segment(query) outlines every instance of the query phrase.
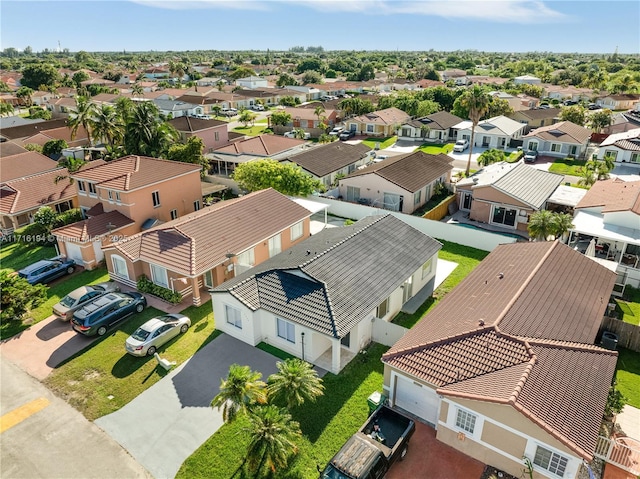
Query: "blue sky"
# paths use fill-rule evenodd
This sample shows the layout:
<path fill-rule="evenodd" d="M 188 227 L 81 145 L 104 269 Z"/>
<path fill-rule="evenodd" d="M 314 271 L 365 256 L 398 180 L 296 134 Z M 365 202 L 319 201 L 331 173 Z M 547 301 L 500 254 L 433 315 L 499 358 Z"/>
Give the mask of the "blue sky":
<path fill-rule="evenodd" d="M 31 46 L 34 51 L 56 48 L 58 43 L 72 51 L 126 51 L 243 50 L 286 50 L 293 46 L 321 45 L 328 50 L 433 50 L 448 51 L 471 49 L 486 51 L 539 51 L 613 53 L 617 47 L 620 53 L 640 53 L 640 3 L 636 0 L 612 1 L 446 0 L 370 0 L 360 1 L 338 0 L 178 0 L 94 1 L 80 0 L 62 1 L 2 0 L 0 6 L 1 48 Z"/>

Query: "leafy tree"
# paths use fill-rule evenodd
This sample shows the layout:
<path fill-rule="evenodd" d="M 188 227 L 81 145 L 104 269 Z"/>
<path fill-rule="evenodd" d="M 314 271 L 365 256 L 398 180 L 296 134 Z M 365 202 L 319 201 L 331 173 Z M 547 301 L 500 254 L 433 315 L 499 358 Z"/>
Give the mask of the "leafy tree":
<path fill-rule="evenodd" d="M 124 123 L 116 108 L 110 105 L 104 103 L 97 107 L 94 112 L 93 131 L 96 139 L 100 139 L 105 145 L 119 144 L 122 142 L 124 134 Z"/>
<path fill-rule="evenodd" d="M 213 112 L 215 117 L 219 117 L 221 112 L 222 107 L 220 105 L 216 104 L 211 107 L 211 111 Z"/>
<path fill-rule="evenodd" d="M 42 85 L 49 86 L 53 86 L 61 79 L 57 69 L 53 64 L 47 63 L 40 63 L 26 66 L 22 72 L 21 84 L 34 90 L 36 90 Z"/>
<path fill-rule="evenodd" d="M 298 84 L 295 78 L 287 73 L 282 73 L 279 77 L 276 83 L 278 87 L 292 86 L 296 86 Z"/>
<path fill-rule="evenodd" d="M 367 81 L 372 79 L 375 78 L 375 73 L 373 65 L 369 63 L 362 65 L 358 74 L 358 80 L 361 81 Z"/>
<path fill-rule="evenodd" d="M 316 71 L 310 70 L 306 71 L 305 71 L 303 75 L 301 80 L 304 85 L 309 84 L 317 84 L 322 83 L 323 79 L 321 74 Z"/>
<path fill-rule="evenodd" d="M 286 405 L 288 409 L 301 405 L 307 400 L 313 402 L 323 394 L 324 388 L 322 380 L 310 364 L 298 358 L 293 358 L 277 363 L 278 373 L 272 374 L 268 379 L 267 391 L 270 400 L 283 401 Z"/>
<path fill-rule="evenodd" d="M 0 319 L 3 323 L 9 321 L 21 321 L 25 313 L 30 310 L 37 307 L 45 302 L 47 298 L 47 287 L 41 284 L 35 285 L 30 285 L 27 280 L 15 274 L 11 274 L 3 269 L 0 273 L 0 290 L 3 292 L 0 296 Z"/>
<path fill-rule="evenodd" d="M 430 100 L 423 100 L 418 102 L 418 105 L 416 113 L 417 117 L 423 117 L 437 112 L 441 110 L 441 106 L 437 102 Z"/>
<path fill-rule="evenodd" d="M 203 140 L 196 136 L 190 136 L 187 140 L 185 144 L 177 144 L 170 147 L 167 154 L 167 159 L 175 161 L 202 165 L 201 176 L 204 176 L 209 166 L 208 160 L 203 156 L 204 146 Z"/>
<path fill-rule="evenodd" d="M 5 115 L 9 116 L 13 115 L 14 111 L 14 107 L 11 104 L 3 102 L 0 102 L 0 116 L 5 116 Z"/>
<path fill-rule="evenodd" d="M 284 111 L 275 111 L 269 116 L 271 125 L 279 126 L 286 126 L 292 121 L 292 116 L 288 113 Z"/>
<path fill-rule="evenodd" d="M 467 164 L 465 172 L 465 176 L 469 176 L 473 147 L 475 139 L 475 130 L 482 116 L 488 108 L 490 100 L 489 95 L 481 88 L 477 85 L 474 85 L 473 87 L 465 91 L 459 98 L 461 107 L 465 108 L 468 112 L 468 117 L 472 122 L 471 137 Z"/>
<path fill-rule="evenodd" d="M 231 364 L 227 378 L 221 381 L 220 391 L 213 399 L 210 406 L 222 410 L 224 422 L 232 422 L 240 413 L 249 411 L 257 404 L 262 404 L 266 402 L 266 384 L 261 379 L 262 374 L 251 370 L 249 366 L 241 366 L 237 364 Z"/>
<path fill-rule="evenodd" d="M 337 135 L 333 136 L 326 133 L 324 133 L 320 135 L 317 142 L 323 144 L 330 143 L 337 140 L 338 139 Z"/>
<path fill-rule="evenodd" d="M 591 129 L 597 133 L 608 126 L 612 124 L 612 111 L 608 109 L 604 109 L 595 112 L 590 116 L 588 122 Z"/>
<path fill-rule="evenodd" d="M 22 100 L 23 104 L 27 106 L 31 106 L 32 104 L 32 95 L 35 93 L 33 89 L 25 86 L 23 86 L 18 89 L 16 93 L 16 97 Z"/>
<path fill-rule="evenodd" d="M 33 215 L 34 222 L 41 226 L 46 233 L 48 235 L 53 227 L 56 220 L 56 213 L 50 206 L 44 206 L 39 208 L 37 212 Z"/>
<path fill-rule="evenodd" d="M 296 100 L 297 99 L 292 96 L 282 96 L 280 100 L 280 105 L 285 106 L 290 106 L 292 107 L 296 105 Z"/>
<path fill-rule="evenodd" d="M 140 155 L 154 157 L 161 157 L 165 155 L 171 145 L 179 139 L 179 134 L 172 126 L 167 123 L 162 122 L 159 116 L 159 109 L 151 102 L 140 102 L 134 105 L 125 123 L 124 144 L 126 154 Z"/>
<path fill-rule="evenodd" d="M 574 106 L 563 107 L 559 115 L 560 120 L 565 121 L 569 121 L 580 126 L 584 126 L 586 122 L 586 112 L 585 108 L 581 105 L 572 105 Z"/>
<path fill-rule="evenodd" d="M 556 231 L 556 227 L 554 213 L 547 210 L 542 210 L 532 214 L 529 219 L 528 228 L 529 236 L 536 240 L 543 241 L 547 241 L 550 237 L 555 235 Z"/>
<path fill-rule="evenodd" d="M 573 222 L 573 217 L 571 214 L 563 213 L 556 213 L 554 217 L 554 228 L 555 226 L 554 234 L 556 238 L 560 238 L 566 234 L 574 227 Z"/>
<path fill-rule="evenodd" d="M 96 109 L 96 104 L 92 102 L 88 97 L 82 96 L 78 96 L 76 99 L 76 108 L 70 112 L 68 123 L 71 130 L 71 138 L 75 139 L 78 129 L 82 126 L 87 132 L 89 143 L 91 145 L 93 144 L 92 137 L 92 132 L 94 125 L 94 120 Z"/>
<path fill-rule="evenodd" d="M 505 154 L 503 150 L 495 149 L 489 149 L 481 154 L 477 161 L 480 166 L 486 166 L 492 163 L 500 162 L 505 160 Z"/>
<path fill-rule="evenodd" d="M 78 158 L 71 156 L 59 159 L 58 166 L 61 167 L 66 168 L 66 174 L 57 175 L 53 182 L 56 184 L 61 181 L 67 179 L 69 180 L 69 184 L 73 184 L 74 180 L 72 177 L 73 174 L 81 169 L 88 162 L 83 158 Z"/>
<path fill-rule="evenodd" d="M 487 118 L 492 118 L 496 116 L 505 115 L 515 112 L 511 106 L 507 100 L 496 97 L 492 97 L 486 115 Z"/>
<path fill-rule="evenodd" d="M 321 182 L 304 173 L 298 165 L 281 163 L 275 160 L 268 159 L 242 163 L 236 168 L 233 177 L 242 189 L 250 192 L 265 189 L 271 187 L 285 195 L 300 196 L 306 196 L 316 191 L 322 190 L 323 186 Z"/>
<path fill-rule="evenodd" d="M 40 153 L 42 153 L 43 148 L 41 145 L 34 143 L 28 143 L 23 146 L 26 150 L 31 151 L 36 151 Z"/>
<path fill-rule="evenodd" d="M 49 120 L 52 118 L 52 114 L 50 111 L 38 106 L 34 106 L 29 108 L 29 118 L 34 119 L 40 119 Z"/>
<path fill-rule="evenodd" d="M 0 92 L 9 92 L 13 91 L 11 89 L 6 82 L 2 81 L 0 81 Z"/>
<path fill-rule="evenodd" d="M 59 156 L 62 152 L 62 150 L 68 147 L 68 145 L 66 141 L 62 139 L 58 139 L 56 140 L 50 140 L 44 144 L 42 150 L 42 154 L 52 158 Z"/>
<path fill-rule="evenodd" d="M 264 466 L 272 473 L 287 466 L 289 457 L 298 451 L 295 441 L 300 439 L 302 434 L 298 422 L 294 421 L 288 412 L 273 405 L 257 407 L 249 417 L 250 425 L 243 430 L 249 435 L 250 439 L 246 456 L 248 467 L 255 477 L 266 477 L 263 471 Z"/>
<path fill-rule="evenodd" d="M 321 72 L 323 69 L 323 64 L 321 60 L 317 58 L 309 58 L 302 61 L 297 65 L 296 70 L 297 73 L 301 73 L 311 71 Z"/>
<path fill-rule="evenodd" d="M 342 100 L 338 103 L 338 107 L 343 110 L 345 117 L 362 115 L 374 111 L 374 107 L 371 101 L 362 99 L 357 97 L 352 97 L 350 98 L 346 98 Z"/>
<path fill-rule="evenodd" d="M 131 87 L 132 96 L 135 97 L 144 97 L 144 89 L 143 87 L 140 83 L 136 82 Z"/>
<path fill-rule="evenodd" d="M 237 80 L 237 79 L 256 75 L 255 71 L 253 69 L 246 67 L 239 67 L 230 74 L 230 78 L 233 80 Z"/>
<path fill-rule="evenodd" d="M 586 162 L 585 166 L 579 169 L 579 176 L 578 185 L 584 186 L 588 188 L 592 186 L 597 180 L 596 171 L 596 163 L 592 159 Z"/>
<path fill-rule="evenodd" d="M 83 81 L 86 81 L 90 79 L 90 76 L 84 71 L 81 70 L 76 72 L 72 75 L 72 80 L 78 89 L 80 87 Z"/>
<path fill-rule="evenodd" d="M 246 110 L 241 111 L 241 112 L 238 119 L 239 122 L 243 123 L 244 127 L 248 127 L 246 126 L 251 122 L 255 121 L 255 119 L 257 115 L 250 111 L 245 109 Z"/>

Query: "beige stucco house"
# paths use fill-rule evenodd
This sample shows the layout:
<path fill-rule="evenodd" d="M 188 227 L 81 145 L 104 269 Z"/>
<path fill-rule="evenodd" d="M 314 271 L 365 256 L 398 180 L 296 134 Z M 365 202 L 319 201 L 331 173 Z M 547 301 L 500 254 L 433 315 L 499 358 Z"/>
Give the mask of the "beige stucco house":
<path fill-rule="evenodd" d="M 395 135 L 398 128 L 404 123 L 410 120 L 411 116 L 405 112 L 395 107 L 391 107 L 351 118 L 345 121 L 346 129 L 354 132 L 358 135 L 364 135 L 376 137 L 390 137 Z"/>

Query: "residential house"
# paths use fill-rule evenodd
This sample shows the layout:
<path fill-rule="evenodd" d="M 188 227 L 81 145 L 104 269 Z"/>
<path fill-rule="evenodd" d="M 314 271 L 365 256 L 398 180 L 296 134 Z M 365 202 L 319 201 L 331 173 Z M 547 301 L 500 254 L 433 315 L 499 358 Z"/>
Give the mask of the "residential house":
<path fill-rule="evenodd" d="M 159 67 L 152 67 L 145 70 L 142 77 L 149 79 L 156 80 L 168 79 L 170 75 L 170 71 L 167 69 Z"/>
<path fill-rule="evenodd" d="M 542 108 L 538 109 L 528 109 L 515 111 L 507 115 L 510 118 L 528 126 L 523 132 L 528 134 L 530 130 L 545 126 L 552 125 L 558 121 L 558 116 L 561 110 L 560 108 L 549 108 L 547 109 Z"/>
<path fill-rule="evenodd" d="M 168 222 L 198 210 L 202 207 L 202 196 L 200 178 L 201 165 L 130 155 L 110 162 L 88 167 L 72 175 L 80 206 L 86 219 L 57 229 L 52 232 L 56 237 L 61 252 L 86 268 L 93 269 L 104 259 L 103 247 L 116 240 L 139 232 L 161 222 Z"/>
<path fill-rule="evenodd" d="M 325 131 L 320 128 L 320 124 L 324 122 L 330 129 L 335 125 L 337 118 L 337 110 L 326 110 L 319 115 L 315 115 L 315 108 L 295 108 L 287 107 L 282 110 L 291 116 L 291 121 L 284 129 L 297 128 L 301 128 L 309 132 L 314 136 L 318 136 Z M 278 129 L 273 130 L 277 133 Z"/>
<path fill-rule="evenodd" d="M 595 243 L 595 259 L 617 271 L 616 292 L 621 293 L 627 284 L 637 288 L 640 287 L 640 181 L 623 181 L 618 178 L 595 182 L 575 208 L 572 232 L 568 244 L 584 254 L 591 241 Z"/>
<path fill-rule="evenodd" d="M 180 134 L 182 141 L 185 142 L 189 137 L 194 136 L 201 138 L 204 144 L 204 151 L 208 152 L 228 144 L 229 142 L 228 123 L 220 120 L 208 120 L 186 116 L 182 116 L 168 121 Z"/>
<path fill-rule="evenodd" d="M 198 108 L 197 105 L 174 100 L 154 99 L 153 102 L 158 108 L 159 112 L 167 118 L 172 118 L 170 119 L 186 116 L 195 115 Z"/>
<path fill-rule="evenodd" d="M 0 142 L 0 159 L 28 152 L 30 150 L 27 150 L 18 144 L 14 142 L 10 141 Z M 4 172 L 0 171 L 0 177 L 4 177 L 3 173 Z"/>
<path fill-rule="evenodd" d="M 523 149 L 537 151 L 543 155 L 559 157 L 564 157 L 571 156 L 575 158 L 582 157 L 585 155 L 592 132 L 586 128 L 568 121 L 562 121 L 552 125 L 540 127 L 529 133 L 523 139 Z"/>
<path fill-rule="evenodd" d="M 611 95 L 607 95 L 596 99 L 595 103 L 603 108 L 606 108 L 612 110 L 627 110 L 632 109 L 640 103 L 640 94 L 613 94 Z"/>
<path fill-rule="evenodd" d="M 444 71 L 440 72 L 440 76 L 444 82 L 451 80 L 457 85 L 467 85 L 467 73 L 465 70 L 457 69 L 449 69 Z"/>
<path fill-rule="evenodd" d="M 525 125 L 502 115 L 495 117 L 480 121 L 475 129 L 474 146 L 485 148 L 495 148 L 504 149 L 510 146 L 512 142 L 520 140 L 522 137 Z M 457 134 L 457 139 L 471 139 L 472 122 L 468 121 L 464 121 L 452 127 L 458 131 Z"/>
<path fill-rule="evenodd" d="M 545 84 L 543 86 L 547 97 L 553 100 L 557 100 L 561 101 L 566 100 L 576 101 L 589 100 L 594 97 L 595 93 L 592 89 L 586 88 L 579 88 L 571 85 L 569 86 Z"/>
<path fill-rule="evenodd" d="M 636 128 L 625 132 L 612 134 L 600 143 L 600 147 L 597 154 L 599 159 L 603 159 L 605 156 L 612 157 L 616 163 L 628 163 L 634 165 L 640 166 L 640 128 Z"/>
<path fill-rule="evenodd" d="M 391 215 L 367 217 L 349 226 L 325 229 L 301 243 L 210 291 L 217 329 L 254 346 L 262 341 L 337 374 L 356 354 L 373 340 L 377 325 L 392 327 L 387 324 L 410 298 L 417 294 L 432 293 L 440 243 Z"/>
<path fill-rule="evenodd" d="M 59 98 L 55 98 L 49 101 L 47 105 L 47 109 L 52 112 L 52 118 L 57 119 L 64 119 L 68 118 L 70 112 L 72 112 L 76 109 L 77 105 L 76 100 L 70 97 L 63 97 Z"/>
<path fill-rule="evenodd" d="M 445 154 L 431 155 L 419 150 L 410 154 L 398 156 L 383 160 L 355 171 L 339 181 L 339 195 L 347 201 L 370 205 L 394 211 L 410 214 L 423 206 L 435 193 L 437 185 L 450 181 L 453 159 Z"/>
<path fill-rule="evenodd" d="M 225 100 L 204 95 L 197 92 L 189 91 L 178 97 L 175 97 L 175 101 L 187 104 L 196 105 L 195 109 L 191 113 L 205 115 L 207 114 L 214 115 L 224 108 L 236 107 L 232 98 L 236 98 L 236 96 L 232 94 L 221 94 L 220 96 L 230 97 Z"/>
<path fill-rule="evenodd" d="M 460 123 L 462 119 L 448 112 L 440 111 L 424 117 L 402 123 L 398 131 L 398 140 L 446 143 L 454 139 L 454 131 L 452 127 Z"/>
<path fill-rule="evenodd" d="M 616 278 L 612 272 L 557 241 L 507 244 L 498 246 L 455 288 L 450 292 L 416 325 L 383 355 L 384 371 L 384 392 L 393 406 L 401 408 L 434 426 L 438 440 L 482 462 L 519 478 L 524 468 L 523 456 L 532 462 L 534 478 L 575 478 L 583 461 L 592 461 L 610 386 L 615 372 L 617 352 L 593 346 Z"/>
<path fill-rule="evenodd" d="M 0 183 L 4 183 L 8 181 L 56 169 L 59 169 L 57 162 L 42 154 L 35 151 L 29 151 L 12 142 L 0 143 Z"/>
<path fill-rule="evenodd" d="M 371 113 L 350 118 L 345 121 L 346 129 L 360 135 L 374 136 L 379 137 L 390 137 L 395 135 L 398 128 L 403 124 L 409 121 L 412 118 L 407 113 L 395 107 L 391 107 L 383 110 L 379 110 Z"/>
<path fill-rule="evenodd" d="M 267 88 L 269 87 L 267 79 L 263 77 L 251 76 L 250 77 L 240 78 L 235 81 L 235 84 L 243 88 L 253 89 L 258 88 Z"/>
<path fill-rule="evenodd" d="M 499 162 L 484 167 L 470 177 L 459 181 L 456 186 L 459 209 L 469 212 L 469 219 L 517 231 L 526 236 L 527 232 L 527 225 L 531 214 L 544 209 L 549 198 L 564 180 L 564 176 L 537 169 L 523 163 L 513 163 Z"/>
<path fill-rule="evenodd" d="M 517 85 L 522 84 L 536 85 L 540 85 L 542 83 L 541 82 L 540 78 L 530 75 L 524 75 L 513 78 L 513 83 Z"/>
<path fill-rule="evenodd" d="M 66 119 L 57 119 L 53 120 L 32 120 L 25 123 L 24 121 L 20 120 L 12 121 L 8 124 L 2 123 L 2 130 L 0 133 L 0 138 L 5 139 L 1 141 L 12 141 L 21 144 L 23 140 L 39 133 L 45 131 L 66 126 Z"/>
<path fill-rule="evenodd" d="M 178 291 L 184 296 L 191 295 L 194 304 L 198 305 L 202 302 L 201 287 L 213 288 L 275 255 L 301 242 L 310 236 L 310 220 L 311 212 L 273 189 L 268 189 L 218 203 L 112 244 L 105 248 L 106 263 L 112 280 L 132 285 L 143 274 L 160 286 Z"/>
<path fill-rule="evenodd" d="M 635 129 L 640 128 L 640 111 L 636 110 L 631 110 L 626 112 L 614 112 L 612 116 L 612 123 L 601 130 L 601 134 L 609 135 L 617 133 L 621 133 Z"/>
<path fill-rule="evenodd" d="M 337 184 L 337 180 L 341 177 L 353 172 L 359 167 L 367 163 L 370 158 L 369 154 L 370 148 L 363 144 L 347 144 L 343 142 L 338 141 L 331 143 L 312 147 L 305 151 L 289 156 L 279 161 L 292 163 L 296 164 L 313 177 L 319 180 L 327 187 Z"/>
<path fill-rule="evenodd" d="M 494 98 L 506 101 L 509 105 L 514 111 L 527 110 L 531 108 L 535 108 L 539 101 L 537 98 L 529 97 L 525 95 L 520 95 L 516 96 L 500 91 L 493 91 L 488 94 Z"/>

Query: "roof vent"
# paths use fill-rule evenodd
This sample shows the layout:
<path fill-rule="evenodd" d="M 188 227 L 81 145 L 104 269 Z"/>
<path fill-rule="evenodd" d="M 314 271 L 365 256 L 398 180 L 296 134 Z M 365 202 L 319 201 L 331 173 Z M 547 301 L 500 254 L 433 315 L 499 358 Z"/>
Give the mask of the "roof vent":
<path fill-rule="evenodd" d="M 503 279 L 504 278 L 504 274 L 501 272 L 500 273 L 499 272 L 497 276 L 499 279 Z"/>
<path fill-rule="evenodd" d="M 310 249 L 309 251 L 308 249 L 306 252 L 307 255 L 310 255 L 311 253 Z"/>
<path fill-rule="evenodd" d="M 478 322 L 478 325 L 481 327 L 483 327 L 485 324 L 484 320 L 482 319 L 481 318 Z"/>

